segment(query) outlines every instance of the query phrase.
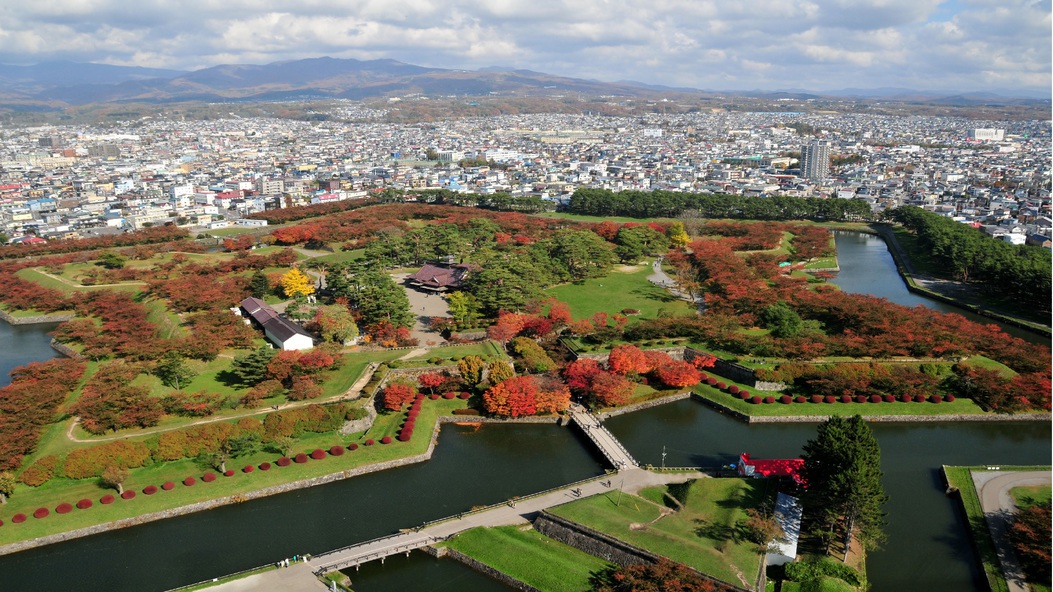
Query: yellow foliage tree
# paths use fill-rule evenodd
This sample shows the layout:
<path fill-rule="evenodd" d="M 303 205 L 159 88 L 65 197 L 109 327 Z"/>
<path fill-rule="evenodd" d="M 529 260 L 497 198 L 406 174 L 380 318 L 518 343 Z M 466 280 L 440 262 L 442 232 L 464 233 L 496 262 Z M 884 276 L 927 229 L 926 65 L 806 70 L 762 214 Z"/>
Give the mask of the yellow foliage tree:
<path fill-rule="evenodd" d="M 686 246 L 690 240 L 690 238 L 686 231 L 682 222 L 674 221 L 668 228 L 666 234 L 672 246 L 678 248 Z"/>
<path fill-rule="evenodd" d="M 298 269 L 294 268 L 282 276 L 281 281 L 281 285 L 286 296 L 291 298 L 295 298 L 299 296 L 310 296 L 315 290 L 309 277 Z"/>

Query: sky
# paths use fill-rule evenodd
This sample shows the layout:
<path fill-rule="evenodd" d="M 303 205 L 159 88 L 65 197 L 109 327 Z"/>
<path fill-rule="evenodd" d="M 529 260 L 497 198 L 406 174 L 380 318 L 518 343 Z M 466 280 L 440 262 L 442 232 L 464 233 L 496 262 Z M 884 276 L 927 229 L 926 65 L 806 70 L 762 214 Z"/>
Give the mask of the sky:
<path fill-rule="evenodd" d="M 463 69 L 500 66 L 610 82 L 624 80 L 706 90 L 813 90 L 906 88 L 929 91 L 985 92 L 1049 98 L 1051 94 L 1052 0 L 200 0 L 29 0 L 0 2 L 0 63 L 25 65 L 56 60 L 193 70 L 221 64 L 257 64 L 322 56 L 363 59 L 388 58 L 422 66 Z"/>

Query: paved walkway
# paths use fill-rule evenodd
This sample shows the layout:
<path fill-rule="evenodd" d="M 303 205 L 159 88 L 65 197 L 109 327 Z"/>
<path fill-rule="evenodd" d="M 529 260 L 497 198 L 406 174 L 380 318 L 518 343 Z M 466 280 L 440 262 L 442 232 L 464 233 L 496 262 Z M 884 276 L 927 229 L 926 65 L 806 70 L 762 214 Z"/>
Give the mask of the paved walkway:
<path fill-rule="evenodd" d="M 632 467 L 637 467 L 638 463 L 618 440 L 600 423 L 599 419 L 587 411 L 584 407 L 577 403 L 573 403 L 568 409 L 572 421 L 584 430 L 586 436 L 590 438 L 615 469 L 619 470 Z"/>
<path fill-rule="evenodd" d="M 287 568 L 281 568 L 260 574 L 253 575 L 207 588 L 208 592 L 322 592 L 331 590 L 314 575 L 309 564 L 305 563 L 296 563 Z"/>
<path fill-rule="evenodd" d="M 637 468 L 631 468 L 617 474 L 598 477 L 586 482 L 558 489 L 544 494 L 517 500 L 479 512 L 469 513 L 440 522 L 419 530 L 411 530 L 387 537 L 366 542 L 319 556 L 311 557 L 308 562 L 316 572 L 341 569 L 361 563 L 419 548 L 446 539 L 471 528 L 510 525 L 526 523 L 543 510 L 582 498 L 611 493 L 620 490 L 631 493 L 650 486 L 680 482 L 707 477 L 702 473 L 655 473 Z"/>
<path fill-rule="evenodd" d="M 432 346 L 446 343 L 440 334 L 430 328 L 430 323 L 433 317 L 450 317 L 449 307 L 447 302 L 442 294 L 424 292 L 405 284 L 405 279 L 411 274 L 405 273 L 391 275 L 397 283 L 402 283 L 410 305 L 410 310 L 415 316 L 414 326 L 410 329 L 412 336 L 418 340 L 420 346 Z"/>
<path fill-rule="evenodd" d="M 1047 471 L 1035 471 L 1031 472 L 973 471 L 973 479 L 981 504 L 1010 592 L 1028 592 L 1029 588 L 1026 583 L 1023 572 L 1008 540 L 1007 533 L 1009 522 L 1018 507 L 1009 492 L 1017 487 L 1044 485 L 1049 487 L 1053 482 L 1053 474 Z"/>

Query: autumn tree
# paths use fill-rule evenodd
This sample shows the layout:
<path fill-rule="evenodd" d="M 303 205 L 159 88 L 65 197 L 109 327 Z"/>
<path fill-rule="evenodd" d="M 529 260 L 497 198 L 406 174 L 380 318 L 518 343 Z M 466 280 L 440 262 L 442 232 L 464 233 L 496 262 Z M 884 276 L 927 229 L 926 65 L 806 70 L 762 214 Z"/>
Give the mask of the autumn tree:
<path fill-rule="evenodd" d="M 613 347 L 609 355 L 607 364 L 609 371 L 623 375 L 637 375 L 647 373 L 651 368 L 646 356 L 638 347 L 630 344 L 623 344 Z"/>
<path fill-rule="evenodd" d="M 384 408 L 389 410 L 396 411 L 402 408 L 402 406 L 412 401 L 417 393 L 415 386 L 411 384 L 400 382 L 395 382 L 386 386 L 382 395 L 382 400 Z"/>
<path fill-rule="evenodd" d="M 564 368 L 562 374 L 567 385 L 573 390 L 581 392 L 585 392 L 590 390 L 592 385 L 592 381 L 595 376 L 603 372 L 603 368 L 597 360 L 586 358 L 580 358 L 568 364 Z"/>
<path fill-rule="evenodd" d="M 419 387 L 428 389 L 430 394 L 434 394 L 436 388 L 440 386 L 445 382 L 446 378 L 441 372 L 429 372 L 420 375 L 418 378 Z"/>
<path fill-rule="evenodd" d="M 690 242 L 690 238 L 685 229 L 683 222 L 677 221 L 673 221 L 666 230 L 666 236 L 669 240 L 670 246 L 677 248 L 681 248 L 685 246 Z"/>
<path fill-rule="evenodd" d="M 493 385 L 495 385 L 514 376 L 515 372 L 511 364 L 502 360 L 495 360 L 489 364 L 487 380 Z"/>
<path fill-rule="evenodd" d="M 280 284 L 286 296 L 290 298 L 304 297 L 312 295 L 315 289 L 309 276 L 296 268 L 293 269 L 281 276 Z"/>
<path fill-rule="evenodd" d="M 602 406 L 609 407 L 623 405 L 628 402 L 635 389 L 635 385 L 623 375 L 600 371 L 592 377 L 589 390 L 594 400 Z"/>
<path fill-rule="evenodd" d="M 480 316 L 480 306 L 478 301 L 472 294 L 462 291 L 455 291 L 445 296 L 449 306 L 450 314 L 459 328 L 472 326 Z"/>
<path fill-rule="evenodd" d="M 464 382 L 474 387 L 481 382 L 483 374 L 486 368 L 486 363 L 481 357 L 473 355 L 467 355 L 458 361 L 458 369 Z"/>
<path fill-rule="evenodd" d="M 537 383 L 533 376 L 520 376 L 507 379 L 493 386 L 483 394 L 484 409 L 490 414 L 508 417 L 517 417 L 536 414 L 537 410 L 537 398 L 539 391 Z"/>
<path fill-rule="evenodd" d="M 674 360 L 670 361 L 654 368 L 652 373 L 659 381 L 667 386 L 675 388 L 684 388 L 696 385 L 701 381 L 701 373 L 694 365 L 686 361 Z"/>
<path fill-rule="evenodd" d="M 354 317 L 345 305 L 335 304 L 331 305 L 320 306 L 316 309 L 313 321 L 325 341 L 340 343 L 353 339 L 359 335 L 359 330 Z"/>
<path fill-rule="evenodd" d="M 1051 503 L 1048 501 L 1020 509 L 1013 518 L 1008 531 L 1009 538 L 1027 576 L 1027 581 L 1035 583 L 1050 582 L 1051 573 Z"/>
<path fill-rule="evenodd" d="M 644 563 L 610 568 L 594 577 L 594 592 L 730 592 L 731 588 L 703 576 L 682 564 L 662 558 L 656 563 Z"/>
<path fill-rule="evenodd" d="M 104 468 L 100 476 L 100 484 L 104 487 L 116 489 L 119 494 L 123 494 L 123 484 L 129 476 L 129 470 L 114 465 L 110 465 Z"/>
<path fill-rule="evenodd" d="M 6 472 L 0 472 L 0 504 L 3 504 L 7 502 L 8 497 L 12 496 L 15 490 L 16 482 L 15 476 L 10 472 L 4 471 Z"/>

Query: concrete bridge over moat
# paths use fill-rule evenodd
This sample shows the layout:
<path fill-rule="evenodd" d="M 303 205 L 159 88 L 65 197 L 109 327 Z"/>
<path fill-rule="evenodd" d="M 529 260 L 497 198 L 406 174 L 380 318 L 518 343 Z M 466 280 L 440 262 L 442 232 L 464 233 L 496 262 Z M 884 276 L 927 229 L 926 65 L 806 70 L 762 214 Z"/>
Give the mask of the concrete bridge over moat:
<path fill-rule="evenodd" d="M 580 405 L 574 403 L 568 411 L 569 422 L 578 426 L 600 451 L 616 473 L 599 476 L 468 512 L 429 522 L 414 528 L 403 529 L 399 533 L 352 545 L 312 557 L 287 569 L 279 569 L 209 588 L 219 592 L 247 592 L 276 590 L 319 591 L 328 589 L 316 576 L 365 564 L 399 554 L 403 554 L 441 542 L 469 529 L 529 523 L 544 510 L 579 499 L 616 491 L 634 493 L 646 487 L 682 482 L 706 476 L 700 472 L 657 473 L 642 469 L 628 451 L 602 424 L 597 418 Z"/>

